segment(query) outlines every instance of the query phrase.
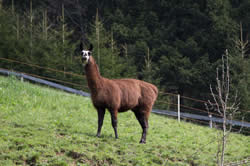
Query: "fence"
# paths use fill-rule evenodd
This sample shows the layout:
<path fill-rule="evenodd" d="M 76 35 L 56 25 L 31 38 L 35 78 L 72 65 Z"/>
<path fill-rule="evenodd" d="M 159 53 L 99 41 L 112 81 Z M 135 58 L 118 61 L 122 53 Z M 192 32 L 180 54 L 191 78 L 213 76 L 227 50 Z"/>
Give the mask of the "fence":
<path fill-rule="evenodd" d="M 21 78 L 21 80 L 25 79 L 33 82 L 42 84 L 58 89 L 68 92 L 72 93 L 86 97 L 90 97 L 90 94 L 85 92 L 68 87 L 55 83 L 38 78 L 33 77 L 22 73 L 19 73 L 3 69 L 0 69 L 0 73 L 7 75 L 13 75 Z"/>
<path fill-rule="evenodd" d="M 245 159 L 240 161 L 228 163 L 225 163 L 225 166 L 237 166 L 246 165 L 250 163 L 250 157 L 249 157 Z"/>
<path fill-rule="evenodd" d="M 198 115 L 189 113 L 182 113 L 181 111 L 181 107 L 180 100 L 181 96 L 179 95 L 177 95 L 178 100 L 177 104 L 178 112 L 166 110 L 154 109 L 153 108 L 152 112 L 158 114 L 170 116 L 179 118 L 178 119 L 179 122 L 181 118 L 190 119 L 193 121 L 196 121 L 200 123 L 209 124 L 210 128 L 214 127 L 213 126 L 213 123 L 223 123 L 223 118 L 213 117 L 210 113 L 209 116 Z M 21 78 L 21 80 L 25 79 L 36 83 L 42 84 L 55 88 L 60 89 L 64 91 L 76 94 L 87 97 L 90 97 L 90 94 L 85 92 L 64 86 L 53 82 L 30 76 L 26 74 L 20 73 L 15 72 L 4 69 L 0 69 L 0 73 L 4 74 L 5 75 L 14 75 Z M 233 125 L 231 126 L 238 126 L 243 127 L 250 128 L 250 123 L 246 122 L 242 122 L 234 120 L 231 120 L 226 123 L 231 124 Z"/>
<path fill-rule="evenodd" d="M 156 113 L 170 116 L 177 117 L 178 121 L 182 118 L 208 125 L 212 127 L 214 123 L 221 123 L 222 121 L 221 116 L 216 112 L 209 112 L 205 109 L 200 108 L 195 108 L 192 106 L 184 104 L 180 101 L 186 100 L 197 103 L 204 106 L 207 101 L 206 101 L 185 96 L 181 96 L 177 94 L 166 92 L 159 91 L 159 95 L 164 96 L 168 96 L 166 97 L 170 100 L 166 100 L 158 99 L 157 102 L 168 106 L 163 109 L 154 109 L 153 112 Z M 90 94 L 85 92 L 88 88 L 87 86 L 67 81 L 60 80 L 46 76 L 36 75 L 32 73 L 24 73 L 12 72 L 6 69 L 1 69 L 0 73 L 7 74 L 13 74 L 15 75 L 31 81 L 43 84 L 69 92 L 84 96 L 90 96 Z M 34 70 L 34 69 L 52 72 L 55 73 L 59 73 L 64 75 L 68 75 L 76 77 L 83 79 L 84 77 L 83 75 L 51 68 L 40 66 L 35 64 L 31 64 L 26 62 L 22 62 L 17 60 L 5 58 L 0 57 L 0 61 L 6 61 L 7 63 L 11 63 L 11 66 L 24 65 L 26 68 L 29 67 Z M 234 126 L 238 126 L 243 127 L 250 128 L 250 123 L 248 122 L 232 120 L 226 123 L 231 124 Z M 76 88 L 71 88 L 68 86 L 84 89 L 83 91 L 74 89 Z M 244 111 L 249 113 L 250 111 Z"/>

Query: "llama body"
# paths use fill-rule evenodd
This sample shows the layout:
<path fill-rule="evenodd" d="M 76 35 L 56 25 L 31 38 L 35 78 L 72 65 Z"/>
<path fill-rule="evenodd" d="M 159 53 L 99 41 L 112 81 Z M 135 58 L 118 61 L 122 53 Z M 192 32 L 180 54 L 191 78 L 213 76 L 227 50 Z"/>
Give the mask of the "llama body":
<path fill-rule="evenodd" d="M 148 118 L 158 94 L 158 90 L 156 86 L 146 82 L 134 79 L 108 79 L 101 76 L 99 72 L 97 64 L 92 56 L 87 56 L 86 51 L 82 51 L 82 60 L 86 62 L 85 69 L 86 75 L 88 83 L 91 93 L 91 97 L 93 104 L 97 110 L 98 114 L 98 125 L 97 136 L 100 136 L 103 120 L 105 114 L 105 110 L 108 109 L 111 115 L 112 126 L 113 126 L 116 138 L 118 138 L 117 129 L 117 116 L 118 112 L 124 112 L 129 110 L 133 111 L 143 130 L 143 131 L 140 143 L 146 143 L 146 137 L 148 126 Z"/>
<path fill-rule="evenodd" d="M 123 112 L 131 109 L 131 110 L 136 108 L 137 107 L 147 107 L 148 103 L 152 103 L 149 105 L 153 105 L 153 100 L 154 102 L 156 96 L 154 95 L 150 96 L 149 97 L 147 93 L 144 93 L 146 89 L 146 91 L 151 91 L 152 95 L 156 93 L 156 91 L 155 87 L 147 88 L 152 85 L 145 82 L 133 79 L 114 79 L 110 80 L 105 78 L 101 78 L 103 86 L 97 89 L 91 89 L 91 96 L 93 103 L 96 108 L 103 107 L 107 108 L 108 109 L 117 109 L 119 113 L 120 112 Z M 98 93 L 93 93 L 95 91 Z"/>

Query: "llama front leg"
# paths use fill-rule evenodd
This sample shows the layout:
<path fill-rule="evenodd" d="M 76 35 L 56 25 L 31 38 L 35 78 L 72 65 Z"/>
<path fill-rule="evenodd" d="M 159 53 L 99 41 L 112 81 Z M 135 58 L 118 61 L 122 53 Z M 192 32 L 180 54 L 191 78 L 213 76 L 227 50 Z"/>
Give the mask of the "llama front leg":
<path fill-rule="evenodd" d="M 105 109 L 103 109 L 99 108 L 98 110 L 97 108 L 98 116 L 98 126 L 97 135 L 95 136 L 100 137 L 101 129 L 102 129 L 103 121 L 105 113 Z"/>
<path fill-rule="evenodd" d="M 110 114 L 111 112 L 111 118 L 112 126 L 114 130 L 115 134 L 115 138 L 118 139 L 117 128 L 117 112 L 119 111 L 116 110 L 112 111 L 111 109 Z"/>

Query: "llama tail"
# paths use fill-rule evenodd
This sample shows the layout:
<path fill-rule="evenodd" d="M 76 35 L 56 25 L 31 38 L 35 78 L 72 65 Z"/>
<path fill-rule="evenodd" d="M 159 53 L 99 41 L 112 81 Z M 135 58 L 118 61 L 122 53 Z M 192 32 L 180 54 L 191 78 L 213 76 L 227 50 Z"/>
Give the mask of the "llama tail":
<path fill-rule="evenodd" d="M 152 88 L 155 94 L 156 98 L 158 97 L 158 88 L 157 87 L 153 85 Z"/>

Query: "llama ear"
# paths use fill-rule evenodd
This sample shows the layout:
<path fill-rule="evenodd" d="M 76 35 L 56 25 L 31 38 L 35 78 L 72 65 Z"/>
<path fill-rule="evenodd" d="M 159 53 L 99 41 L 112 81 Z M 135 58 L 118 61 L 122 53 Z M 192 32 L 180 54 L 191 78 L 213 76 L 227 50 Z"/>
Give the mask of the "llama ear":
<path fill-rule="evenodd" d="M 91 43 L 90 46 L 88 50 L 91 51 L 93 50 L 93 45 Z"/>
<path fill-rule="evenodd" d="M 83 43 L 81 41 L 80 45 L 80 49 L 82 52 L 83 48 Z"/>

